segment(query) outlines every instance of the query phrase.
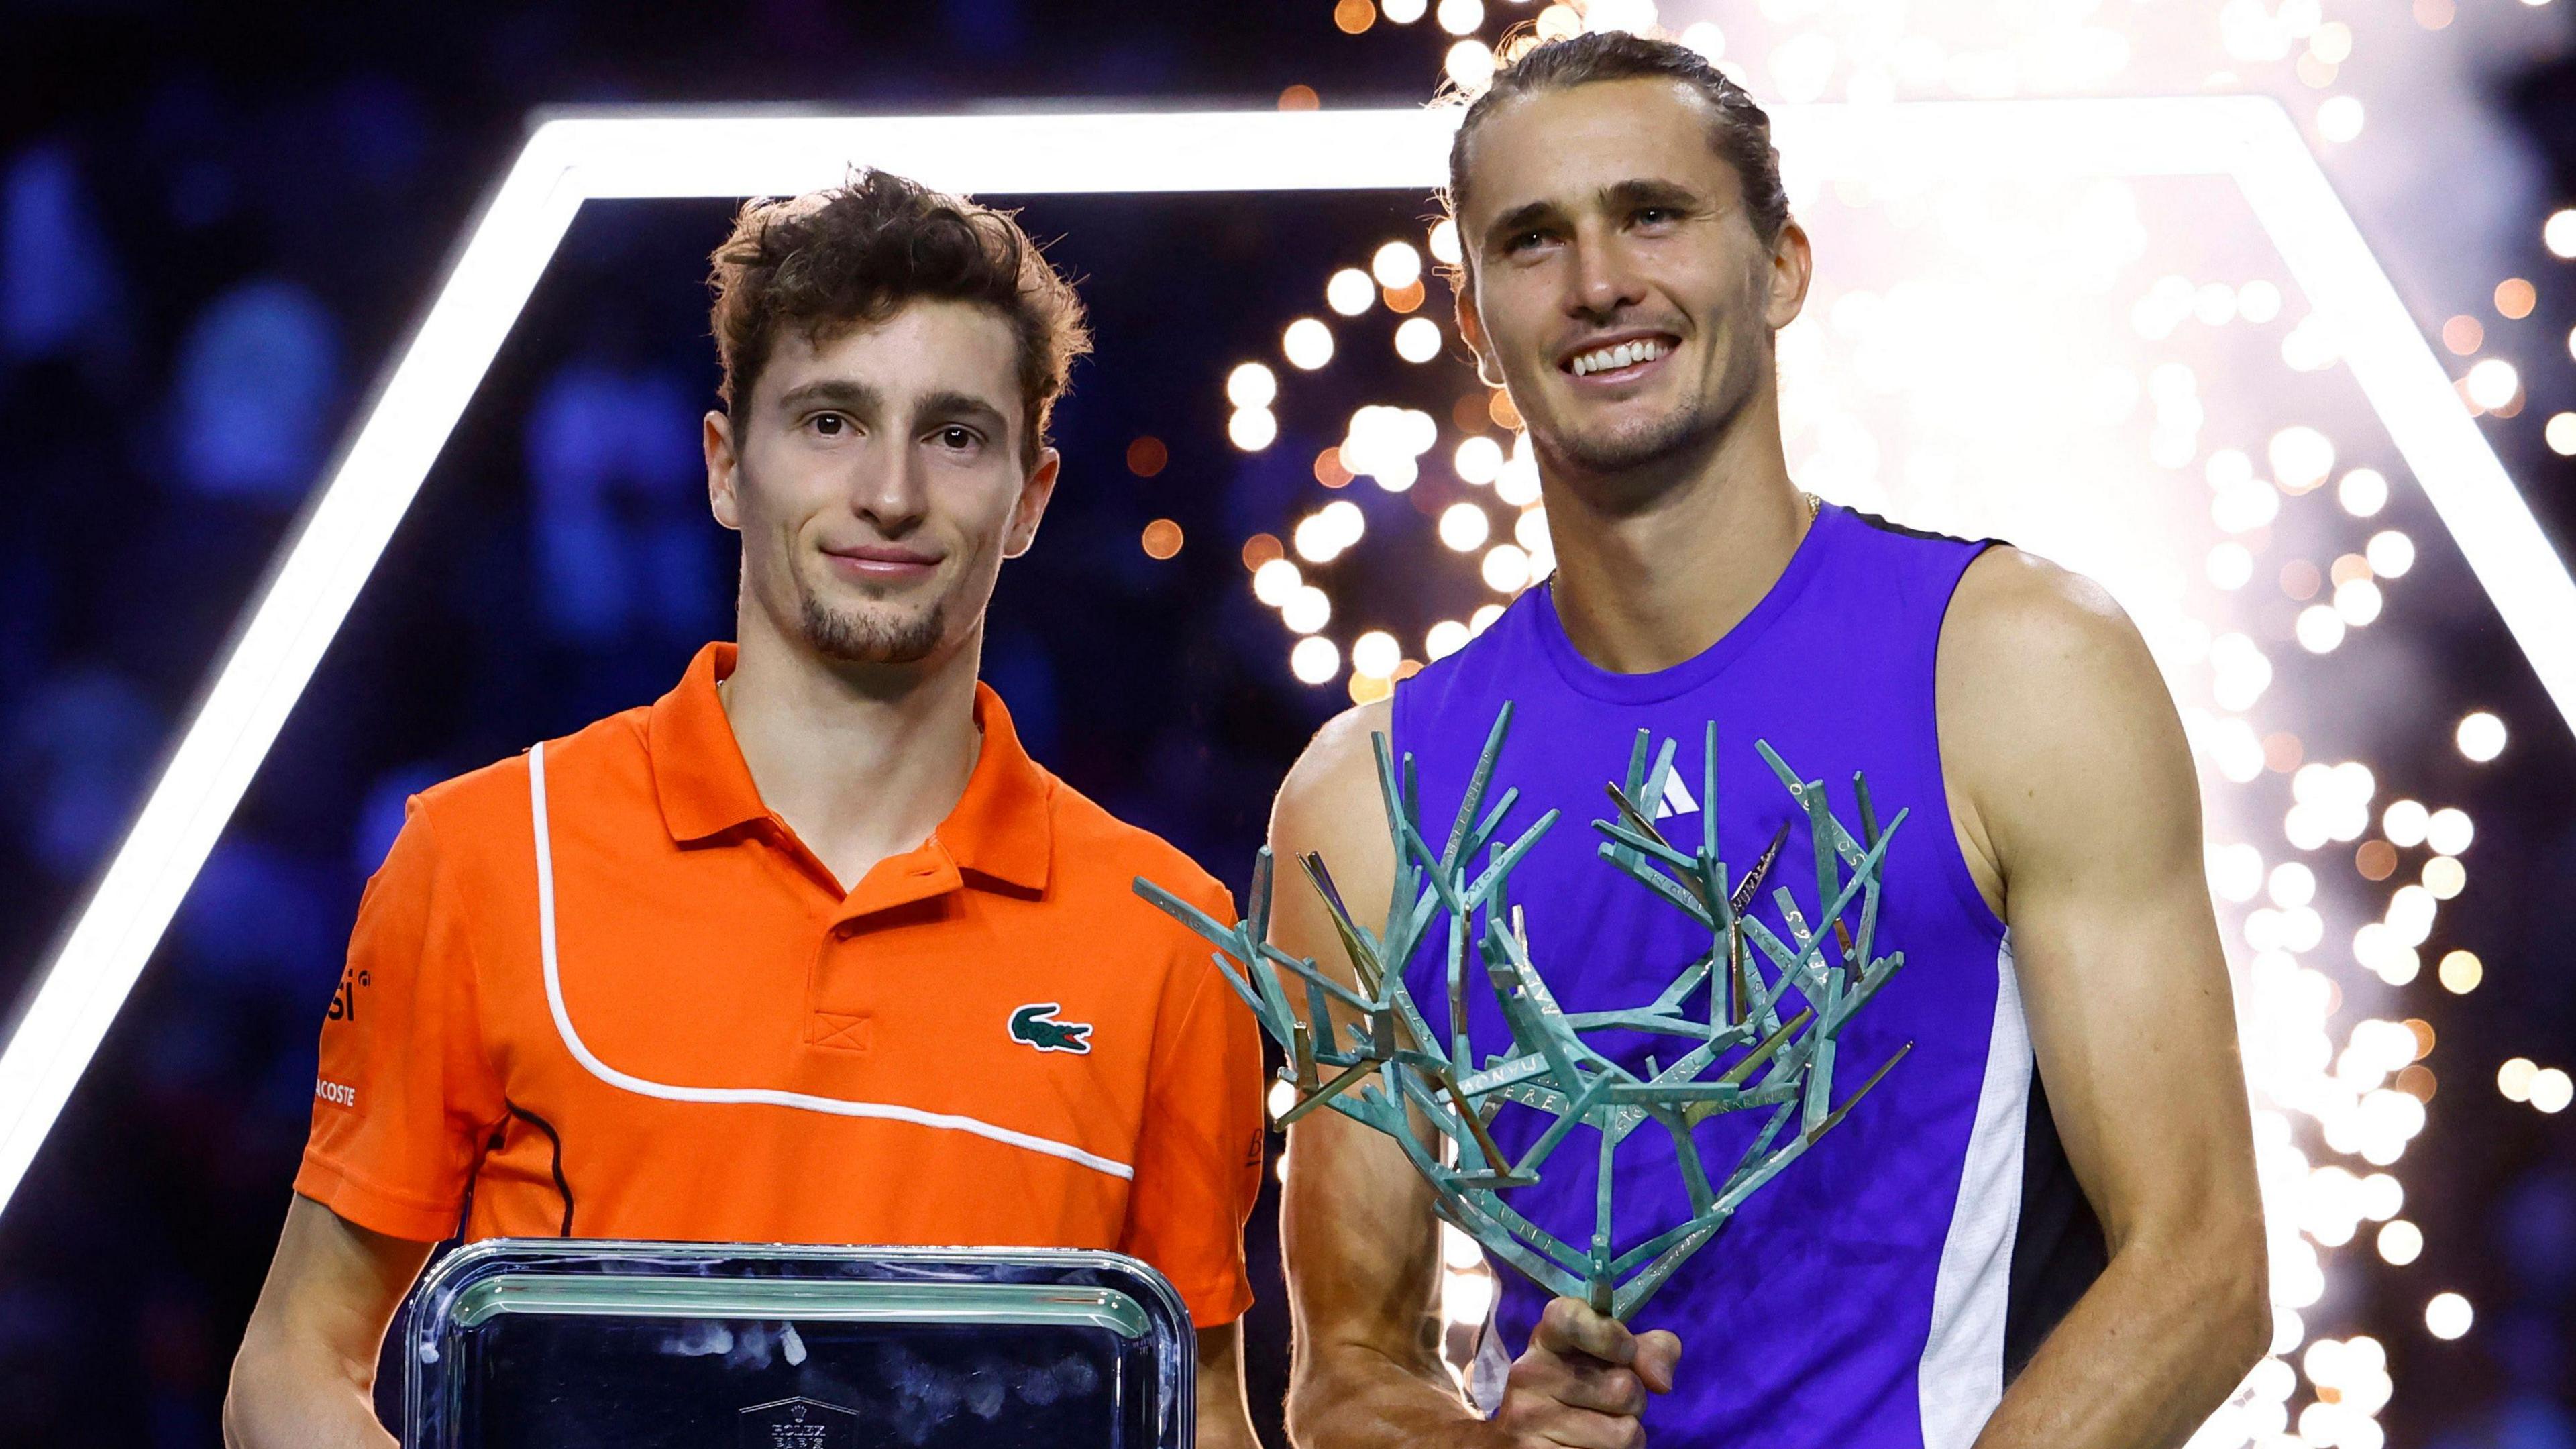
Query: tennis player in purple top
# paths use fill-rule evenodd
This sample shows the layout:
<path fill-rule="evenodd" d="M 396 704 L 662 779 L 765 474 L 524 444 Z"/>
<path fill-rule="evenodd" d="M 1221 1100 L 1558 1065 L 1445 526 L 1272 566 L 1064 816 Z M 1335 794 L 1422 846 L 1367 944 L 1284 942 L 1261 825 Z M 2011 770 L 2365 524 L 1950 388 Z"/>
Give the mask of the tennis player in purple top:
<path fill-rule="evenodd" d="M 1552 807 L 1566 816 L 1512 877 L 1534 958 L 1569 1012 L 1645 1006 L 1707 936 L 1597 857 L 1591 831 L 1641 729 L 1696 763 L 1709 720 L 1718 727 L 1722 854 L 1739 871 L 1788 823 L 1787 861 L 1813 859 L 1802 815 L 1754 751 L 1763 739 L 1852 817 L 1849 780 L 1865 772 L 1880 816 L 1912 811 L 1889 853 L 1878 939 L 1908 964 L 1843 1033 L 1843 1059 L 1866 1066 L 1914 1050 L 1850 1117 L 1768 1186 L 1626 1326 L 1505 1272 L 1489 1404 L 1464 1403 L 1436 1357 L 1439 1255 L 1431 1195 L 1390 1140 L 1327 1111 L 1294 1128 L 1283 1225 L 1297 1340 L 1288 1421 L 1302 1449 L 1384 1446 L 1721 1446 L 1725 1449 L 2104 1449 L 2180 1445 L 2258 1359 L 2269 1337 L 2264 1237 L 2229 988 L 2204 874 L 2196 779 L 2175 710 L 2134 627 L 2094 584 L 2003 545 L 1930 536 L 1803 496 L 1784 463 L 1773 334 L 1798 316 L 1811 274 L 1808 241 L 1788 216 L 1764 113 L 1694 52 L 1607 33 L 1544 44 L 1512 61 L 1467 112 L 1451 161 L 1462 333 L 1528 423 L 1559 567 L 1469 645 L 1321 731 L 1279 793 L 1271 842 L 1281 857 L 1321 851 L 1360 920 L 1382 918 L 1391 862 L 1369 737 L 1382 731 L 1419 765 L 1424 820 L 1448 821 L 1501 704 L 1517 708 L 1495 783 L 1521 791 L 1505 839 Z M 1619 1233 L 1639 1239 L 1688 1216 L 1670 1161 L 1618 1159 Z M 1571 1151 L 1511 1203 L 1562 1237 L 1588 1237 L 1595 1184 Z M 1342 960 L 1328 919 L 1307 892 L 1281 889 L 1274 934 L 1295 955 Z M 1698 840 L 1695 763 L 1653 809 Z M 1437 962 L 1413 963 L 1414 996 L 1447 1039 Z M 1508 1154 L 1544 1119 L 1507 1111 L 1494 1128 Z M 1503 1041 L 1498 1020 L 1470 1017 L 1478 1041 Z"/>

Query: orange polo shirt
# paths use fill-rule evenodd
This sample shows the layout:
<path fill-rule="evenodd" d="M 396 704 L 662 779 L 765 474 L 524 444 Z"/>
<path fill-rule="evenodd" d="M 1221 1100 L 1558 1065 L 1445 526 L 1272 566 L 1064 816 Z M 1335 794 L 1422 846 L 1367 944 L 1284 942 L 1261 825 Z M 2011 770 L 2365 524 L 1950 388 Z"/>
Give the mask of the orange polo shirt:
<path fill-rule="evenodd" d="M 414 1241 L 499 1235 L 1111 1249 L 1144 1258 L 1171 1279 L 1201 1327 L 1232 1321 L 1250 1302 L 1241 1233 L 1259 1184 L 1263 1124 L 1258 1031 L 1197 938 L 1132 893 L 1140 874 L 1225 917 L 1228 893 L 1171 845 L 1113 818 L 1027 757 L 998 695 L 978 685 L 979 756 L 961 801 L 925 845 L 879 864 L 847 892 L 760 798 L 715 693 L 734 648 L 713 644 L 665 698 L 421 793 L 362 902 L 345 973 L 324 1025 L 312 1131 L 295 1189 L 361 1226 Z"/>

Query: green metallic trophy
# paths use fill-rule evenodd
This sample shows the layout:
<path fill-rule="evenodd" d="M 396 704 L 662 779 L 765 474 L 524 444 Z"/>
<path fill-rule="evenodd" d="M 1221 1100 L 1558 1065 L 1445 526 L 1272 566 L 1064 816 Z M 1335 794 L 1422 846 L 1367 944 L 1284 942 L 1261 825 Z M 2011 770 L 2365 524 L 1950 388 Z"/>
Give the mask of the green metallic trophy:
<path fill-rule="evenodd" d="M 1229 927 L 1141 878 L 1135 889 L 1218 947 L 1217 966 L 1287 1057 L 1280 1076 L 1297 1091 L 1281 1126 L 1325 1105 L 1392 1137 L 1435 1193 L 1437 1214 L 1549 1290 L 1627 1320 L 1765 1184 L 1813 1145 L 1905 1054 L 1900 1048 L 1839 1106 L 1833 1105 L 1839 1032 L 1902 964 L 1902 952 L 1873 955 L 1885 853 L 1906 812 L 1879 828 L 1865 781 L 1855 774 L 1858 832 L 1832 814 L 1821 781 L 1803 781 L 1763 742 L 1755 747 L 1806 817 L 1814 847 L 1819 923 L 1811 927 L 1785 888 L 1774 893 L 1786 937 L 1747 912 L 1790 833 L 1785 823 L 1757 862 L 1733 881 L 1719 854 L 1715 723 L 1705 733 L 1700 841 L 1689 849 L 1667 840 L 1650 817 L 1672 776 L 1674 744 L 1649 761 L 1650 737 L 1641 731 L 1623 783 L 1607 786 L 1616 816 L 1593 822 L 1608 862 L 1707 931 L 1708 946 L 1652 1002 L 1631 1009 L 1564 1012 L 1531 957 L 1509 876 L 1558 817 L 1552 810 L 1506 846 L 1495 841 L 1518 790 L 1485 805 L 1513 710 L 1507 703 L 1489 734 L 1443 846 L 1435 850 L 1419 825 L 1419 785 L 1410 755 L 1399 770 L 1384 733 L 1372 739 L 1396 864 L 1387 920 L 1375 933 L 1353 920 L 1322 859 L 1310 853 L 1299 862 L 1330 913 L 1356 985 L 1268 944 L 1274 863 L 1266 848 L 1257 861 L 1247 917 Z M 1649 1124 L 1671 1137 L 1692 1213 L 1624 1251 L 1613 1250 L 1613 1152 Z M 1512 1209 L 1507 1196 L 1529 1185 L 1579 1126 L 1596 1134 L 1599 1165 L 1594 1232 L 1582 1245 L 1560 1239 Z M 1436 1040 L 1403 981 L 1404 969 L 1441 932 L 1450 1041 Z M 1768 1119 L 1722 1173 L 1705 1160 L 1692 1130 L 1715 1113 L 1765 1111 Z M 1584 1043 L 1597 1030 L 1672 1036 L 1682 1054 L 1639 1075 Z M 1466 1029 L 1470 991 L 1491 991 L 1511 1034 L 1508 1050 L 1476 1060 Z M 1554 1120 L 1515 1161 L 1498 1148 L 1488 1128 L 1506 1102 L 1548 1113 Z M 1685 1006 L 1697 994 L 1707 1003 L 1698 1017 Z"/>

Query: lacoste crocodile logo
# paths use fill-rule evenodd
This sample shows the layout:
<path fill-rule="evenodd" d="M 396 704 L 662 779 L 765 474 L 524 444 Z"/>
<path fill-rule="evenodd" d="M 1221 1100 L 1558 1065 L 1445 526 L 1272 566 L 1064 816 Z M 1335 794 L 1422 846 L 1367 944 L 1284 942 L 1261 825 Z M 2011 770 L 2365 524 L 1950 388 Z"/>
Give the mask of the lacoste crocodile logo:
<path fill-rule="evenodd" d="M 1012 1012 L 1008 1026 L 1010 1037 L 1043 1052 L 1054 1051 L 1088 1054 L 1091 1049 L 1087 1039 L 1093 1028 L 1091 1024 L 1059 1021 L 1052 1019 L 1060 1003 L 1031 1003 Z"/>

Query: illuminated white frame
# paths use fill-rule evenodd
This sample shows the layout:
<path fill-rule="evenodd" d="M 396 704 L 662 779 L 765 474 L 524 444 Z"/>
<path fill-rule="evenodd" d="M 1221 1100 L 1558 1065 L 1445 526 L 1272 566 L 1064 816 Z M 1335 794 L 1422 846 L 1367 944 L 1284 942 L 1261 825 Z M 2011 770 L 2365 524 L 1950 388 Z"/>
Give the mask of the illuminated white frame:
<path fill-rule="evenodd" d="M 838 182 L 855 161 L 951 190 L 991 194 L 1399 189 L 1424 193 L 1442 182 L 1455 111 L 1403 111 L 1016 114 L 883 118 L 707 111 L 569 116 L 539 124 L 471 229 L 420 325 L 357 425 L 127 836 L 36 986 L 0 1057 L 0 1209 L 6 1206 L 584 200 L 794 194 Z M 1792 170 L 1811 176 L 1939 174 L 1945 179 L 2028 180 L 2217 175 L 2235 180 L 2409 466 L 2566 720 L 2576 725 L 2576 588 L 2287 115 L 2263 98 L 2203 98 L 1914 103 L 1868 108 L 1784 108 L 1775 119 Z"/>

